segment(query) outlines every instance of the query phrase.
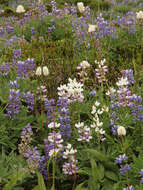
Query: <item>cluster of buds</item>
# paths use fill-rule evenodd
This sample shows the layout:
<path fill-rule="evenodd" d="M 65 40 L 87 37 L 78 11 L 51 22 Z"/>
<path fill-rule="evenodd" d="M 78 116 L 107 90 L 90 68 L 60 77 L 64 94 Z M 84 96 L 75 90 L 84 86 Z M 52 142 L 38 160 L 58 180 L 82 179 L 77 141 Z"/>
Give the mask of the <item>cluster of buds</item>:
<path fill-rule="evenodd" d="M 89 68 L 90 68 L 90 64 L 86 61 L 82 61 L 77 67 L 77 70 L 79 70 L 78 75 L 80 77 L 80 81 L 82 82 L 86 82 L 84 81 L 88 80 L 87 74 L 88 75 L 86 71 L 85 70 Z"/>
<path fill-rule="evenodd" d="M 82 121 L 80 124 L 80 122 L 76 124 L 75 125 L 75 126 L 78 130 L 79 138 L 78 136 L 77 141 L 83 141 L 88 142 L 92 139 L 91 130 L 87 125 L 86 127 Z"/>
<path fill-rule="evenodd" d="M 29 123 L 28 123 L 25 128 L 22 129 L 21 136 L 21 142 L 18 146 L 19 150 L 19 153 L 22 155 L 24 155 L 29 148 L 30 150 L 30 145 L 32 138 L 31 137 L 33 134 L 32 129 Z"/>
<path fill-rule="evenodd" d="M 63 153 L 63 158 L 69 160 L 63 164 L 63 169 L 62 169 L 64 174 L 69 175 L 75 175 L 77 172 L 78 171 L 77 164 L 78 161 L 76 160 L 75 155 L 77 151 L 76 149 L 73 149 L 71 144 L 67 144 L 66 148 L 65 146 L 65 151 Z"/>
<path fill-rule="evenodd" d="M 99 83 L 102 83 L 106 81 L 106 74 L 108 71 L 108 67 L 105 65 L 104 64 L 106 61 L 106 59 L 101 60 L 99 63 L 96 59 L 95 61 L 95 65 L 96 63 L 98 67 L 99 68 L 95 69 L 96 78 L 97 78 Z"/>
<path fill-rule="evenodd" d="M 67 85 L 66 84 L 62 85 L 61 84 L 59 88 L 58 86 L 58 94 L 60 97 L 67 98 L 67 103 L 70 104 L 74 102 L 78 101 L 82 102 L 84 98 L 83 93 L 83 84 L 79 82 L 75 81 L 77 80 L 75 79 L 72 80 L 70 77 L 68 80 L 69 81 Z"/>
<path fill-rule="evenodd" d="M 39 67 L 41 66 L 37 67 L 35 74 L 35 75 L 40 76 L 42 75 L 42 71 L 44 76 L 48 76 L 49 74 L 49 70 L 47 66 Z"/>

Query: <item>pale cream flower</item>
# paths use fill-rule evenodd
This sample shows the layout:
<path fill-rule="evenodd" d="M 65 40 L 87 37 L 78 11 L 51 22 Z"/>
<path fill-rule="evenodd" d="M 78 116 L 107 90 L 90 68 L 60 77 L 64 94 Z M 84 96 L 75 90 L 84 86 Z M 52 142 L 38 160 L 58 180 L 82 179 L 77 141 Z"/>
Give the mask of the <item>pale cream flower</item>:
<path fill-rule="evenodd" d="M 44 76 L 48 76 L 49 74 L 49 70 L 47 66 L 44 66 L 43 69 L 43 74 Z"/>
<path fill-rule="evenodd" d="M 35 73 L 37 76 L 41 76 L 42 72 L 42 70 L 40 66 L 38 67 L 37 68 Z"/>
<path fill-rule="evenodd" d="M 22 5 L 18 5 L 16 9 L 16 13 L 24 13 L 25 11 L 24 7 Z"/>
<path fill-rule="evenodd" d="M 119 136 L 125 136 L 126 134 L 126 129 L 122 126 L 118 126 L 117 133 Z"/>
<path fill-rule="evenodd" d="M 85 8 L 83 2 L 78 2 L 77 5 L 77 7 L 80 13 L 84 13 L 85 12 Z"/>
<path fill-rule="evenodd" d="M 89 24 L 88 29 L 88 33 L 96 32 L 95 31 L 97 26 L 95 25 Z"/>
<path fill-rule="evenodd" d="M 138 11 L 140 12 L 136 12 L 136 18 L 139 19 L 143 19 L 143 11 Z"/>

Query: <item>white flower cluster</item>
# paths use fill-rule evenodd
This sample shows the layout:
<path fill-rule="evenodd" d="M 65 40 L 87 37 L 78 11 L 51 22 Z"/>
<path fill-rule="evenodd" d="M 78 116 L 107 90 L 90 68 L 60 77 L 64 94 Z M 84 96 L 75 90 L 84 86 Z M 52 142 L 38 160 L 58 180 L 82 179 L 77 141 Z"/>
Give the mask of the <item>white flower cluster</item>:
<path fill-rule="evenodd" d="M 50 150 L 49 153 L 50 158 L 53 154 L 55 156 L 60 150 L 61 152 L 61 150 L 63 147 L 62 142 L 63 144 L 63 140 L 61 135 L 58 131 L 58 133 L 54 132 L 53 133 L 49 133 L 48 140 L 48 141 L 54 145 L 53 149 Z"/>
<path fill-rule="evenodd" d="M 111 96 L 115 94 L 116 90 L 117 89 L 111 88 L 110 88 L 106 93 L 107 96 Z"/>
<path fill-rule="evenodd" d="M 84 61 L 86 60 L 83 61 L 79 64 L 77 68 L 78 70 L 81 69 L 85 69 L 90 68 L 90 63 L 89 65 L 88 61 Z"/>
<path fill-rule="evenodd" d="M 136 18 L 139 19 L 143 19 L 143 11 L 138 11 L 140 12 L 136 12 Z"/>
<path fill-rule="evenodd" d="M 88 80 L 88 75 L 86 71 L 84 70 L 90 68 L 90 64 L 86 61 L 82 61 L 77 67 L 77 70 L 81 70 L 77 73 L 80 78 L 80 81 L 84 83 L 84 81 Z"/>
<path fill-rule="evenodd" d="M 48 128 L 52 129 L 59 128 L 60 127 L 60 123 L 52 122 L 48 125 Z"/>
<path fill-rule="evenodd" d="M 95 73 L 97 78 L 100 84 L 101 83 L 106 81 L 106 74 L 108 71 L 108 67 L 105 65 L 104 64 L 106 61 L 106 59 L 104 59 L 99 62 L 96 60 L 95 61 L 95 65 L 96 63 L 98 67 L 99 68 L 95 69 Z"/>
<path fill-rule="evenodd" d="M 91 130 L 87 125 L 86 127 L 82 121 L 80 124 L 80 122 L 76 124 L 75 125 L 75 126 L 78 130 L 79 138 L 78 136 L 77 141 L 84 141 L 88 142 L 92 139 Z"/>
<path fill-rule="evenodd" d="M 44 76 L 48 76 L 49 74 L 49 70 L 47 66 L 44 66 L 43 68 L 39 66 L 39 68 L 38 66 L 35 73 L 37 76 L 41 76 L 42 74 L 42 68 L 43 70 L 43 74 Z"/>
<path fill-rule="evenodd" d="M 63 85 L 59 85 L 61 86 L 57 88 L 58 90 L 58 94 L 60 97 L 67 98 L 68 100 L 68 104 L 72 103 L 76 101 L 78 101 L 82 102 L 84 98 L 83 93 L 83 84 L 79 82 L 75 81 L 77 80 L 75 79 L 72 80 L 70 77 L 68 80 L 69 81 L 67 85 L 65 84 Z"/>
<path fill-rule="evenodd" d="M 116 81 L 116 85 L 119 87 L 126 86 L 129 84 L 127 77 L 122 77 L 122 79 L 121 77 L 117 83 Z"/>
<path fill-rule="evenodd" d="M 75 155 L 77 151 L 76 149 L 73 149 L 71 144 L 67 144 L 66 149 L 63 153 L 63 158 L 68 160 L 63 164 L 63 168 L 62 169 L 64 174 L 72 175 L 76 175 L 78 169 L 77 166 L 78 160 L 76 160 Z"/>
<path fill-rule="evenodd" d="M 109 110 L 109 108 L 105 106 L 104 106 L 101 108 L 99 108 L 100 104 L 97 100 L 92 107 L 91 115 L 92 114 L 95 116 L 93 118 L 94 122 L 90 127 L 95 129 L 95 132 L 100 134 L 101 135 L 105 134 L 105 132 L 101 127 L 103 126 L 103 122 L 100 122 L 99 115 L 103 114 L 103 112 L 108 112 Z"/>
<path fill-rule="evenodd" d="M 65 151 L 63 153 L 63 158 L 66 159 L 67 159 L 73 155 L 77 152 L 77 150 L 72 148 L 72 146 L 69 142 L 65 148 Z"/>

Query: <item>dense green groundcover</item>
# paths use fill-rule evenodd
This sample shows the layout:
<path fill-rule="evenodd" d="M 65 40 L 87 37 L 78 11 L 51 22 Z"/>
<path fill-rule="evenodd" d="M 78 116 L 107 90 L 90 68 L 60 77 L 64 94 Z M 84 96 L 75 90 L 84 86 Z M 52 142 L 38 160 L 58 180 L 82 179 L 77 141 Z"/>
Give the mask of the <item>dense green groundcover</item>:
<path fill-rule="evenodd" d="M 124 190 L 143 190 L 143 184 L 143 103 L 142 99 L 143 95 L 143 4 L 141 0 L 85 0 L 81 2 L 76 0 L 59 0 L 55 1 L 45 0 L 16 1 L 12 0 L 0 0 L 0 190 Z"/>

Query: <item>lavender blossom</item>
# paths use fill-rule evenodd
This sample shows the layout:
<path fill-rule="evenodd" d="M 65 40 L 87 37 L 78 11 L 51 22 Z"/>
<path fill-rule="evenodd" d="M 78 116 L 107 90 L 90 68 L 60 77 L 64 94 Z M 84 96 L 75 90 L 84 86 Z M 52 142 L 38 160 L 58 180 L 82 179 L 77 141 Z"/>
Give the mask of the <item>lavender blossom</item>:
<path fill-rule="evenodd" d="M 50 122 L 54 121 L 54 114 L 53 114 L 56 109 L 55 104 L 55 103 L 54 99 L 48 100 L 49 99 L 45 99 L 44 101 L 45 107 L 46 112 L 47 110 L 47 124 L 52 123 Z"/>
<path fill-rule="evenodd" d="M 32 138 L 31 137 L 33 134 L 32 129 L 30 125 L 30 123 L 28 123 L 25 128 L 22 129 L 21 136 L 21 141 L 19 145 L 18 144 L 19 152 L 20 154 L 24 156 L 27 150 L 30 149 L 30 145 Z"/>
<path fill-rule="evenodd" d="M 17 83 L 16 79 L 15 81 L 11 81 L 7 84 L 11 87 L 14 88 L 19 88 L 21 86 Z"/>
<path fill-rule="evenodd" d="M 127 171 L 131 170 L 130 166 L 127 164 L 125 165 L 120 165 L 121 169 L 120 167 L 120 174 L 122 175 L 126 173 L 127 173 Z"/>
<path fill-rule="evenodd" d="M 116 158 L 115 163 L 118 164 L 122 164 L 122 162 L 128 160 L 128 157 L 124 154 L 122 155 L 118 155 L 120 156 Z"/>
<path fill-rule="evenodd" d="M 132 185 L 130 186 L 123 189 L 124 190 L 135 190 L 133 186 Z"/>
<path fill-rule="evenodd" d="M 19 61 L 16 63 L 17 69 L 17 74 L 18 78 L 22 78 L 23 79 L 28 77 L 31 71 L 32 73 L 35 66 L 34 64 L 34 60 L 32 59 L 30 59 L 28 58 L 27 60 L 23 61 Z"/>
<path fill-rule="evenodd" d="M 58 118 L 59 116 L 60 127 L 60 131 L 61 133 L 63 138 L 69 137 L 68 138 L 72 137 L 71 136 L 71 134 L 72 130 L 71 132 L 70 119 L 69 114 L 70 114 L 67 101 L 68 101 L 67 99 L 63 98 L 59 98 L 57 102 L 57 104 L 59 111 Z"/>
<path fill-rule="evenodd" d="M 34 149 L 27 149 L 27 150 L 24 156 L 26 156 L 24 157 L 28 159 L 26 160 L 27 162 L 31 173 L 35 173 L 35 168 L 36 170 L 39 166 L 39 162 L 41 158 L 40 154 L 37 149 L 37 147 L 32 148 Z"/>
<path fill-rule="evenodd" d="M 10 88 L 9 96 L 8 100 L 9 99 L 8 105 L 6 109 L 7 113 L 5 114 L 12 119 L 16 119 L 17 117 L 17 115 L 20 111 L 21 102 L 20 99 L 20 92 L 19 90 L 11 89 Z"/>
<path fill-rule="evenodd" d="M 7 63 L 4 63 L 0 65 L 0 75 L 4 76 L 8 75 L 9 72 L 11 67 L 11 64 Z"/>
<path fill-rule="evenodd" d="M 34 109 L 34 94 L 33 94 L 29 91 L 23 94 L 23 98 L 26 102 L 28 109 L 33 111 Z"/>

